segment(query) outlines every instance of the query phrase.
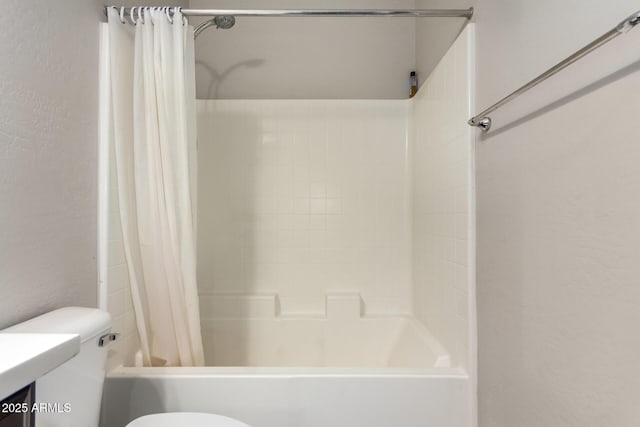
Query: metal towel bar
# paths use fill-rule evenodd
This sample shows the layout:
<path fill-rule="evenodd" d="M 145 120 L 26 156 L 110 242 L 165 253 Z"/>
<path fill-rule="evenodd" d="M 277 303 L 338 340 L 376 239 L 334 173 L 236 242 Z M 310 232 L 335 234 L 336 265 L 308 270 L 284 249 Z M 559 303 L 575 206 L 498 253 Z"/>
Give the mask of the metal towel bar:
<path fill-rule="evenodd" d="M 547 79 L 606 43 L 619 35 L 628 31 L 640 23 L 640 10 L 621 22 L 615 27 L 555 65 L 535 78 L 475 116 L 468 120 L 468 124 L 479 128 L 486 132 L 491 128 L 492 121 L 489 114 L 511 101 L 523 93 L 534 87 Z"/>

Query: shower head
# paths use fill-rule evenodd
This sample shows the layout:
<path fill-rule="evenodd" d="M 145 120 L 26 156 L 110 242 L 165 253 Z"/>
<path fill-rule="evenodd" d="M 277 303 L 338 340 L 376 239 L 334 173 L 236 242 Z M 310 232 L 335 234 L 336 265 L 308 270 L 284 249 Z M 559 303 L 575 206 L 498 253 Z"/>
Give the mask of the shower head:
<path fill-rule="evenodd" d="M 228 29 L 234 26 L 235 22 L 235 17 L 230 15 L 218 15 L 220 16 L 215 16 L 213 19 L 214 23 L 218 29 Z"/>
<path fill-rule="evenodd" d="M 194 37 L 197 38 L 203 31 L 212 26 L 214 26 L 218 29 L 229 29 L 233 27 L 235 23 L 235 17 L 231 15 L 218 15 L 211 19 L 203 22 L 194 28 Z"/>

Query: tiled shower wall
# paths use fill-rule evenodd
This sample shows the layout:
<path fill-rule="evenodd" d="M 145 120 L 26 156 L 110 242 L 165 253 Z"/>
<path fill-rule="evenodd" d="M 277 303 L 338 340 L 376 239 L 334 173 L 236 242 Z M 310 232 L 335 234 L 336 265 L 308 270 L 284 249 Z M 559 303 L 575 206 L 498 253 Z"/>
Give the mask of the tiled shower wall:
<path fill-rule="evenodd" d="M 360 294 L 366 314 L 409 313 L 411 308 L 410 210 L 408 144 L 408 105 L 407 101 L 339 100 L 210 100 L 198 102 L 199 143 L 198 258 L 199 282 L 203 317 L 210 316 L 219 294 L 277 295 L 277 310 L 284 314 L 325 315 L 325 295 L 337 293 Z"/>
<path fill-rule="evenodd" d="M 470 118 L 472 65 L 471 51 L 473 27 L 468 25 L 423 85 L 413 101 L 412 121 L 413 197 L 413 255 L 414 313 L 446 347 L 455 362 L 468 368 L 472 359 L 470 341 L 474 323 L 473 301 L 474 297 L 473 279 L 474 275 L 473 244 L 475 218 L 473 210 L 473 129 L 465 123 Z"/>

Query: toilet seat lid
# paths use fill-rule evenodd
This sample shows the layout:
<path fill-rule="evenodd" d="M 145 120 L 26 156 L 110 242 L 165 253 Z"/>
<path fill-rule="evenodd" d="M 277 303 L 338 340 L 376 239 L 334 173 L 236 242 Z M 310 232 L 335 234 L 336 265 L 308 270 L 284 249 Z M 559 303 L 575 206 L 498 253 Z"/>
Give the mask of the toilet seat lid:
<path fill-rule="evenodd" d="M 206 413 L 178 412 L 153 414 L 140 417 L 127 424 L 127 427 L 174 427 L 178 426 L 183 427 L 251 427 L 246 424 L 234 419 L 224 416 Z"/>

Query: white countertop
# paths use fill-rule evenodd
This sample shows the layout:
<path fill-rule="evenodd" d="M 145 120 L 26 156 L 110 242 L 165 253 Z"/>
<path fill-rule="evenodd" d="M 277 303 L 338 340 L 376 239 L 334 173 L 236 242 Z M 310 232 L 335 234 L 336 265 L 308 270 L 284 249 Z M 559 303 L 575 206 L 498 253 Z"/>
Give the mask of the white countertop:
<path fill-rule="evenodd" d="M 27 333 L 0 333 L 0 400 L 5 398 L 67 361 L 77 354 L 80 349 L 80 337 L 76 334 L 55 333 L 51 334 Z"/>

